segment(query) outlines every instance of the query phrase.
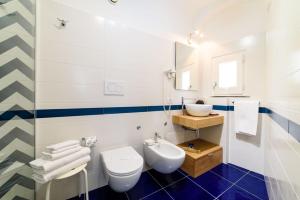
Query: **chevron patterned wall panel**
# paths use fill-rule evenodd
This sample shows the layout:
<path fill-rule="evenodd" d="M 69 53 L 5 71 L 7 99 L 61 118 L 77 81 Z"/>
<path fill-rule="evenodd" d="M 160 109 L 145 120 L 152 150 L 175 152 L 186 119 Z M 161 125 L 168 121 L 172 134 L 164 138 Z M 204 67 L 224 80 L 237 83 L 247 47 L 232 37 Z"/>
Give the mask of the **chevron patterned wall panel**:
<path fill-rule="evenodd" d="M 34 0 L 1 0 L 0 11 L 0 200 L 21 199 L 34 199 L 34 194 L 35 184 L 31 177 L 32 172 L 28 164 L 34 157 L 34 56 L 35 34 L 35 4 Z"/>

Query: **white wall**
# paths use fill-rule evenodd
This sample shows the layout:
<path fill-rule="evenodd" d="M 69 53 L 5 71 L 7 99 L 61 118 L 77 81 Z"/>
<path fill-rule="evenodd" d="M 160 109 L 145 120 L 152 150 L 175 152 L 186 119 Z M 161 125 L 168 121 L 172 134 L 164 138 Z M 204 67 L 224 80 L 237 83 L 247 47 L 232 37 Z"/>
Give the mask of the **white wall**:
<path fill-rule="evenodd" d="M 201 92 L 185 92 L 175 91 L 172 82 L 167 83 L 163 71 L 174 66 L 174 53 L 175 41 L 169 40 L 146 33 L 109 19 L 67 6 L 56 1 L 38 1 L 37 24 L 36 93 L 36 109 L 65 108 L 80 108 L 128 106 L 162 105 L 164 95 L 173 98 L 173 104 L 180 104 L 180 96 L 193 97 L 199 97 Z M 108 115 L 36 119 L 36 154 L 39 158 L 45 146 L 65 140 L 97 135 L 99 141 L 93 151 L 92 160 L 88 167 L 90 190 L 97 188 L 106 184 L 99 159 L 99 152 L 104 150 L 127 145 L 133 146 L 139 153 L 143 155 L 142 146 L 144 139 L 152 137 L 156 131 L 172 142 L 177 143 L 193 139 L 195 134 L 173 126 L 169 116 L 162 112 L 153 112 L 149 113 L 139 113 Z M 78 177 L 55 182 L 51 194 L 53 199 L 65 199 L 76 195 L 78 191 L 77 185 Z M 104 79 L 125 81 L 125 96 L 103 96 Z M 57 17 L 69 20 L 65 29 L 56 29 Z M 37 199 L 44 199 L 44 187 L 37 186 Z M 172 90 L 163 95 L 164 82 Z M 139 125 L 142 127 L 139 131 L 135 128 Z M 167 126 L 163 125 L 165 121 L 169 122 Z"/>
<path fill-rule="evenodd" d="M 205 37 L 204 38 L 205 41 L 210 40 L 218 44 L 222 44 L 229 43 L 236 40 L 249 35 L 255 35 L 259 33 L 264 33 L 266 28 L 266 18 L 267 0 L 245 0 L 229 1 L 227 0 L 227 4 L 221 4 L 220 6 L 214 5 L 216 12 L 209 12 L 205 18 L 199 18 L 197 26 L 200 31 L 204 33 Z"/>
<path fill-rule="evenodd" d="M 215 57 L 234 53 L 242 51 L 245 55 L 245 70 L 244 74 L 245 80 L 245 89 L 244 96 L 248 96 L 252 99 L 256 99 L 261 102 L 260 106 L 266 106 L 264 101 L 266 92 L 265 87 L 266 83 L 265 79 L 266 75 L 265 50 L 265 32 L 267 7 L 265 1 L 242 1 L 227 7 L 203 21 L 200 29 L 204 32 L 205 36 L 199 47 L 201 56 L 200 61 L 203 72 L 202 84 L 203 86 L 202 93 L 209 103 L 220 105 L 233 105 L 232 102 L 237 98 L 229 98 L 213 97 L 213 80 L 212 59 Z M 250 137 L 236 134 L 234 130 L 234 112 L 228 112 L 227 117 L 227 141 L 226 145 L 228 162 L 232 163 L 259 173 L 263 173 L 264 165 L 264 141 L 265 135 L 263 123 L 262 124 L 263 115 L 259 114 L 259 123 L 257 135 Z"/>
<path fill-rule="evenodd" d="M 267 38 L 267 48 L 268 66 L 267 70 L 268 78 L 267 86 L 269 107 L 274 111 L 287 119 L 291 120 L 300 125 L 300 95 L 299 91 L 300 85 L 300 61 L 299 57 L 300 47 L 300 41 L 299 37 L 300 29 L 300 18 L 299 14 L 300 10 L 300 2 L 297 0 L 271 0 L 269 7 Z M 267 122 L 268 126 L 268 132 L 266 142 L 266 148 L 265 171 L 269 181 L 268 188 L 270 199 L 287 199 L 292 200 L 300 198 L 300 178 L 299 174 L 300 158 L 300 147 L 299 142 L 286 131 L 270 118 Z"/>
<path fill-rule="evenodd" d="M 86 1 L 78 0 L 53 0 L 55 1 L 77 9 L 86 11 L 96 16 L 99 16 L 122 23 L 135 28 L 135 29 L 164 37 L 169 39 L 186 41 L 186 37 L 188 33 L 194 30 L 194 20 L 199 14 L 199 8 L 203 7 L 215 0 L 202 1 L 192 0 L 185 1 L 179 0 L 166 0 L 162 1 L 158 0 L 151 1 L 145 0 L 121 0 L 115 5 L 110 4 L 108 0 L 84 0 Z"/>

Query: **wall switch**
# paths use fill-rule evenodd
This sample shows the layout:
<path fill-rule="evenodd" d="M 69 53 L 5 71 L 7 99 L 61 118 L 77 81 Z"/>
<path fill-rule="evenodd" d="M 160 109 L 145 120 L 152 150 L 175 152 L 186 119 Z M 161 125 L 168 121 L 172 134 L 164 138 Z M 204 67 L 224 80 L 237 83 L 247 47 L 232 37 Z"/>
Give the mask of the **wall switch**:
<path fill-rule="evenodd" d="M 110 95 L 123 96 L 124 94 L 124 82 L 122 81 L 105 81 L 104 88 L 105 86 L 104 90 L 104 94 L 106 95 Z"/>

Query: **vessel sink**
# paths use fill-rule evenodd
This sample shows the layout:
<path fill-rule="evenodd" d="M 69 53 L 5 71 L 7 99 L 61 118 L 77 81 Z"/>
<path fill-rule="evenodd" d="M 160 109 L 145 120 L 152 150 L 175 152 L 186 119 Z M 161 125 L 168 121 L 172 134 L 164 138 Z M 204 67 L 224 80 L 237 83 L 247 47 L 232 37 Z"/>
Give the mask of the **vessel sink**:
<path fill-rule="evenodd" d="M 189 115 L 202 117 L 205 116 L 209 116 L 212 111 L 213 106 L 212 105 L 202 104 L 185 104 L 186 110 Z"/>

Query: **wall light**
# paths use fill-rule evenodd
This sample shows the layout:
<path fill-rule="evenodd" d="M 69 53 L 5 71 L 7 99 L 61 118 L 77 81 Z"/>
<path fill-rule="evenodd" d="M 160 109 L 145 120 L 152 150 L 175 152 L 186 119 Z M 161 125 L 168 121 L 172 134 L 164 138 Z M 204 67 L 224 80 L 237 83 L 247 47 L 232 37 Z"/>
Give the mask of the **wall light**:
<path fill-rule="evenodd" d="M 241 39 L 241 45 L 246 47 L 251 46 L 255 43 L 256 39 L 255 36 L 251 35 L 252 36 L 247 36 Z"/>
<path fill-rule="evenodd" d="M 194 32 L 190 32 L 188 36 L 187 42 L 189 43 L 187 44 L 192 44 L 192 38 L 195 36 L 199 36 L 201 40 L 203 37 L 204 39 L 204 34 L 199 31 L 200 30 L 195 30 Z"/>

